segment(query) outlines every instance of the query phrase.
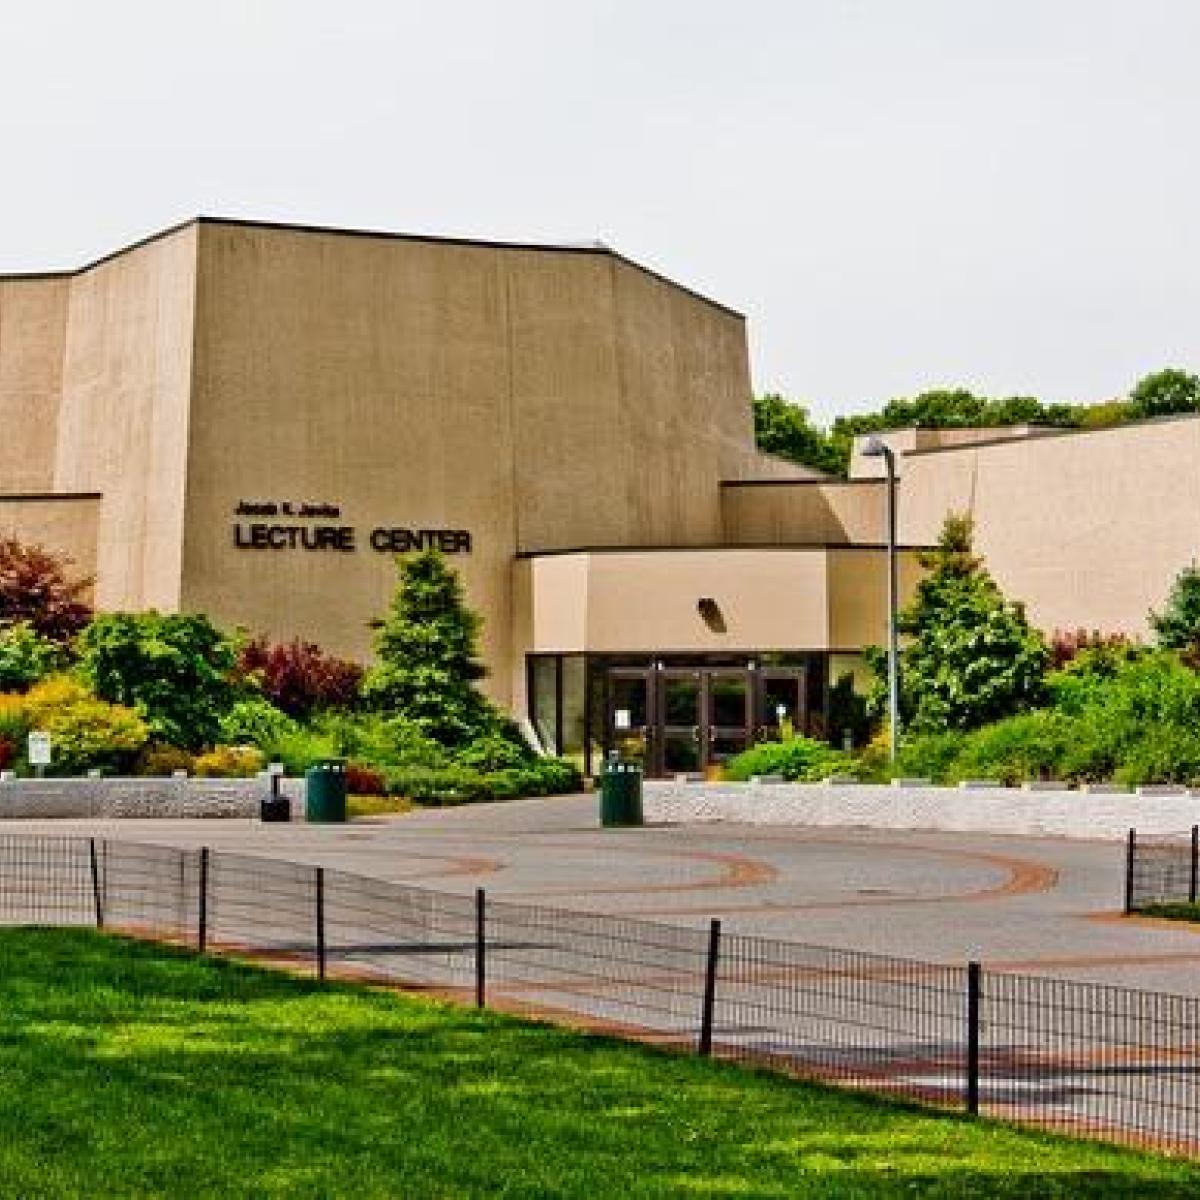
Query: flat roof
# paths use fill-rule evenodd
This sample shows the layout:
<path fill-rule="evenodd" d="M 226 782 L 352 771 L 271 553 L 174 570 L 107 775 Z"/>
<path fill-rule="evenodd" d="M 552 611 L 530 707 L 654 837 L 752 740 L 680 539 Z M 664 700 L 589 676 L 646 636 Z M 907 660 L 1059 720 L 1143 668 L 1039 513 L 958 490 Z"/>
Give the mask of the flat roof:
<path fill-rule="evenodd" d="M 72 278 L 190 227 L 207 225 L 304 234 L 414 242 L 476 248 L 605 256 L 632 268 L 731 316 L 745 320 L 743 313 L 626 256 L 602 242 L 525 242 L 305 224 L 198 215 L 159 230 L 73 269 L 41 272 L 0 272 L 0 282 Z"/>
<path fill-rule="evenodd" d="M 1180 413 L 1120 422 L 1092 428 L 1077 428 L 1050 426 L 1037 426 L 1039 433 L 1032 437 L 997 437 L 959 444 L 901 451 L 903 457 L 911 457 L 968 451 L 999 446 L 1009 446 L 1016 447 L 1034 445 L 1063 438 L 1112 433 L 1141 429 L 1149 426 L 1164 425 L 1200 420 L 1200 413 Z"/>
<path fill-rule="evenodd" d="M 638 545 L 622 546 L 616 545 L 582 546 L 558 549 L 517 551 L 516 558 L 524 559 L 582 554 L 618 554 L 714 552 L 856 551 L 884 552 L 888 549 L 887 542 L 809 542 L 781 543 L 777 542 L 744 544 L 716 543 L 709 544 L 664 546 L 654 545 Z M 898 543 L 896 549 L 903 552 L 922 552 L 936 548 L 933 544 Z"/>

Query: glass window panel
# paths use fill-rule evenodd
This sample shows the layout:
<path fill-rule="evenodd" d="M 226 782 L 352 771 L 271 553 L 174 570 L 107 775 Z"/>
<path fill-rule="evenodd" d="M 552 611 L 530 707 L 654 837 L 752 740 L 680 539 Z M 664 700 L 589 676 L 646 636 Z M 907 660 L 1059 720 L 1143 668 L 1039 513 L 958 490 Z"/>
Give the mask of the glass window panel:
<path fill-rule="evenodd" d="M 532 667 L 530 674 L 532 693 L 530 700 L 531 721 L 542 748 L 547 754 L 557 754 L 556 733 L 556 676 L 554 656 L 535 656 L 531 658 Z"/>
<path fill-rule="evenodd" d="M 741 674 L 735 675 L 713 674 L 710 678 L 709 692 L 710 724 L 720 727 L 745 727 L 747 719 L 747 702 L 749 687 L 749 676 Z"/>
<path fill-rule="evenodd" d="M 663 679 L 663 706 L 664 724 L 670 726 L 696 726 L 700 724 L 700 680 L 698 675 L 679 676 L 675 675 L 665 675 Z"/>
<path fill-rule="evenodd" d="M 614 728 L 624 724 L 633 729 L 644 727 L 648 722 L 648 682 L 645 676 L 626 676 L 614 675 L 610 681 L 610 720 Z M 620 718 L 617 714 L 626 714 Z"/>
<path fill-rule="evenodd" d="M 698 740 L 689 732 L 666 734 L 663 740 L 663 765 L 665 773 L 669 774 L 698 771 L 700 765 L 700 746 Z"/>

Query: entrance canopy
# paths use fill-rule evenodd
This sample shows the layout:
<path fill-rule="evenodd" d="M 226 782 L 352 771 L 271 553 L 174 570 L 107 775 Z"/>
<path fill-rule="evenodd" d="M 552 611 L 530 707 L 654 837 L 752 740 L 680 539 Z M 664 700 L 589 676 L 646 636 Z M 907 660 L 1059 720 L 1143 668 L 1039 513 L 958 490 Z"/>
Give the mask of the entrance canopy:
<path fill-rule="evenodd" d="M 856 546 L 585 550 L 524 556 L 515 563 L 514 642 L 524 653 L 747 652 L 789 648 L 852 652 L 886 641 L 886 552 L 880 545 Z M 902 597 L 914 585 L 918 568 L 911 552 L 901 558 Z"/>

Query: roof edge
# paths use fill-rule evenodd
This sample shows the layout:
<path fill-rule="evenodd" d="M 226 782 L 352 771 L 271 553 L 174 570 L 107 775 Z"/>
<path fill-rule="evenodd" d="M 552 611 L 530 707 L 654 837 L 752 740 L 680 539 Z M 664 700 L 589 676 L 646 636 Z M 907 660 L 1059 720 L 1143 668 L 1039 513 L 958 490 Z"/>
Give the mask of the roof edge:
<path fill-rule="evenodd" d="M 536 251 L 570 254 L 604 256 L 640 272 L 722 312 L 744 321 L 745 314 L 629 257 L 602 243 L 544 243 L 405 232 L 201 215 L 197 215 L 161 229 L 85 263 L 77 268 L 42 272 L 0 272 L 0 282 L 14 282 L 72 278 L 86 273 L 119 257 L 176 234 L 192 226 L 215 226 L 342 237 L 425 243 L 429 244 L 531 252 Z"/>

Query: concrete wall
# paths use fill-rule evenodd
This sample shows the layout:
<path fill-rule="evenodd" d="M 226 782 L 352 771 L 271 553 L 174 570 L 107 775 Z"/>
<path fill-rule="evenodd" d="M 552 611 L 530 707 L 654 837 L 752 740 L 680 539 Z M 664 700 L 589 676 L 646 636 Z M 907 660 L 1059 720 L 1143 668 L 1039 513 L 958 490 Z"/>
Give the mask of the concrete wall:
<path fill-rule="evenodd" d="M 515 573 L 517 652 L 728 652 L 732 651 L 853 649 L 886 641 L 886 555 L 880 550 L 733 549 L 620 552 L 539 556 L 517 562 Z M 904 555 L 901 565 L 901 602 L 910 596 L 919 572 L 913 555 Z M 700 598 L 716 600 L 725 630 L 713 630 L 696 607 Z"/>
<path fill-rule="evenodd" d="M 184 489 L 190 385 L 196 242 L 195 226 L 189 226 L 82 272 L 71 280 L 53 483 L 56 493 L 102 492 L 96 523 L 96 605 L 107 610 L 172 609 L 179 605 Z"/>
<path fill-rule="evenodd" d="M 50 548 L 69 559 L 68 579 L 95 579 L 97 568 L 97 535 L 100 501 L 96 496 L 62 496 L 30 496 L 0 497 L 0 536 L 17 538 L 22 541 Z M 94 588 L 89 588 L 87 595 L 94 596 Z"/>
<path fill-rule="evenodd" d="M 54 456 L 57 433 L 70 281 L 66 276 L 0 279 L 0 424 L 8 435 L 0 439 L 0 494 L 50 491 L 54 481 Z"/>
<path fill-rule="evenodd" d="M 740 545 L 841 544 L 883 541 L 886 537 L 886 495 L 882 481 L 832 481 L 752 483 L 725 482 L 721 490 L 724 536 L 731 543 Z"/>
<path fill-rule="evenodd" d="M 901 536 L 908 541 L 934 540 L 947 512 L 967 512 L 976 519 L 976 547 L 1007 596 L 1026 601 L 1030 618 L 1045 630 L 1085 628 L 1148 635 L 1147 612 L 1162 605 L 1177 572 L 1200 557 L 1200 475 L 1200 418 L 1187 418 L 908 457 L 901 492 Z"/>
<path fill-rule="evenodd" d="M 483 647 L 495 698 L 510 700 L 513 655 L 512 560 L 518 549 L 606 544 L 701 543 L 720 539 L 719 479 L 754 462 L 743 319 L 604 252 L 539 250 L 288 230 L 206 222 L 199 226 L 193 409 L 189 450 L 182 604 L 273 636 L 308 636 L 337 652 L 365 658 L 371 645 L 368 622 L 383 613 L 396 581 L 391 558 L 362 544 L 373 527 L 465 529 L 472 533 L 472 553 L 456 557 L 472 605 L 484 616 Z M 243 500 L 333 504 L 359 533 L 354 553 L 248 550 L 233 546 L 236 505 Z"/>
<path fill-rule="evenodd" d="M 366 657 L 371 642 L 368 622 L 384 613 L 397 579 L 393 559 L 365 544 L 373 527 L 469 529 L 473 551 L 456 558 L 473 604 L 485 615 L 484 648 L 489 664 L 507 663 L 510 628 L 508 571 L 515 548 L 511 402 L 509 397 L 505 283 L 498 254 L 489 248 L 293 232 L 205 223 L 201 228 L 192 431 L 189 449 L 184 605 L 277 637 L 305 636 L 336 652 Z M 237 549 L 233 539 L 236 506 L 242 500 L 334 504 L 342 510 L 335 523 L 357 528 L 355 552 Z"/>

